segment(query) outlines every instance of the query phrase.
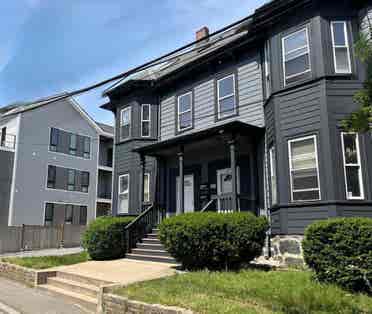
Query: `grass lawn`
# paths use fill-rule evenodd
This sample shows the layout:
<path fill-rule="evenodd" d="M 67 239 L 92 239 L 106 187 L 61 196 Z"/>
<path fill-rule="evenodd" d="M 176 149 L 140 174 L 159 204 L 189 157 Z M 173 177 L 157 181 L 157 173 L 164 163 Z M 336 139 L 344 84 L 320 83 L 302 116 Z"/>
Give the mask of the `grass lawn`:
<path fill-rule="evenodd" d="M 85 251 L 81 253 L 74 254 L 59 256 L 53 256 L 31 257 L 27 257 L 5 258 L 1 259 L 2 261 L 21 266 L 36 269 L 45 269 L 58 266 L 69 265 L 80 263 L 89 260 L 89 255 Z"/>
<path fill-rule="evenodd" d="M 115 293 L 136 300 L 152 303 L 178 306 L 190 309 L 198 313 L 213 314 L 261 314 L 284 313 L 293 314 L 338 313 L 343 314 L 372 313 L 372 298 L 362 295 L 351 294 L 331 285 L 323 285 L 312 281 L 310 272 L 300 271 L 272 271 L 268 272 L 253 270 L 246 270 L 238 272 L 194 272 L 135 284 L 116 290 Z"/>

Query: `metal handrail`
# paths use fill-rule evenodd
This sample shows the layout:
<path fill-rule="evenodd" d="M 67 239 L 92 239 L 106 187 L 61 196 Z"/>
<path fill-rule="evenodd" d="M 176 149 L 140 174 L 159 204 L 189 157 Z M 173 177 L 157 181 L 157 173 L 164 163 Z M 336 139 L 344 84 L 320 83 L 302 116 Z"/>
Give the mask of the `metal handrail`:
<path fill-rule="evenodd" d="M 208 210 L 208 209 L 212 204 L 216 202 L 216 199 L 211 199 L 201 210 L 200 212 L 204 212 Z"/>

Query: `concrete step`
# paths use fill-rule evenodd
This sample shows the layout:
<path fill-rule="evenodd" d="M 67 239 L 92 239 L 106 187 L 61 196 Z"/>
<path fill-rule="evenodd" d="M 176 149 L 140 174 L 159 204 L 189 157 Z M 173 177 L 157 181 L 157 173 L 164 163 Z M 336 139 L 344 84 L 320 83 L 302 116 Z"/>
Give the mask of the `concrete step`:
<path fill-rule="evenodd" d="M 86 284 L 79 282 L 62 278 L 56 277 L 49 277 L 46 284 L 66 290 L 70 291 L 84 295 L 94 298 L 98 298 L 99 289 L 100 288 L 94 285 Z"/>
<path fill-rule="evenodd" d="M 56 277 L 81 283 L 98 287 L 102 285 L 105 285 L 112 284 L 112 282 L 100 280 L 98 279 L 78 275 L 74 273 L 65 272 L 57 271 L 56 276 Z"/>
<path fill-rule="evenodd" d="M 145 249 L 136 248 L 132 250 L 132 253 L 135 254 L 145 255 L 160 256 L 171 257 L 169 253 L 167 251 L 163 250 Z"/>
<path fill-rule="evenodd" d="M 150 233 L 146 235 L 146 238 L 149 239 L 158 239 L 158 235 L 155 233 Z"/>
<path fill-rule="evenodd" d="M 133 260 L 146 261 L 157 262 L 164 263 L 177 264 L 176 260 L 175 259 L 171 257 L 159 256 L 139 254 L 138 254 L 131 253 L 126 255 L 126 258 Z"/>
<path fill-rule="evenodd" d="M 150 243 L 152 244 L 144 243 L 137 243 L 136 247 L 139 249 L 157 250 L 165 250 L 163 245 L 161 244 L 154 244 Z"/>
<path fill-rule="evenodd" d="M 66 299 L 67 300 L 75 302 L 81 306 L 87 313 L 96 313 L 97 309 L 98 302 L 98 298 L 92 298 L 92 297 L 81 294 L 71 291 L 66 290 L 49 284 L 44 284 L 46 285 L 42 285 L 38 286 L 38 288 L 43 289 L 53 294 Z"/>
<path fill-rule="evenodd" d="M 161 243 L 159 239 L 155 238 L 143 238 L 142 241 L 143 244 L 160 244 L 161 246 Z"/>

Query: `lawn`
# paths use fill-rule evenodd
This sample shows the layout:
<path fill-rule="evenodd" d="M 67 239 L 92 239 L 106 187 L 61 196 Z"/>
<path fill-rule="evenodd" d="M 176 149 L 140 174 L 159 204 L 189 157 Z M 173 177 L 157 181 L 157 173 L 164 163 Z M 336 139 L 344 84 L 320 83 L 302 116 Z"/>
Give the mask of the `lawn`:
<path fill-rule="evenodd" d="M 193 272 L 131 285 L 127 287 L 118 289 L 114 293 L 136 300 L 158 304 L 179 306 L 190 309 L 198 313 L 207 314 L 261 314 L 284 313 L 293 314 L 338 313 L 343 314 L 372 313 L 372 298 L 362 295 L 351 294 L 341 289 L 331 285 L 324 285 L 314 282 L 311 278 L 311 273 L 304 271 L 273 271 L 267 272 L 255 270 L 245 270 L 238 272 Z"/>
<path fill-rule="evenodd" d="M 81 253 L 74 254 L 59 256 L 52 256 L 32 257 L 28 257 L 4 258 L 0 260 L 6 262 L 29 268 L 38 269 L 45 269 L 59 266 L 76 264 L 79 263 L 84 262 L 89 260 L 89 255 L 85 251 Z"/>

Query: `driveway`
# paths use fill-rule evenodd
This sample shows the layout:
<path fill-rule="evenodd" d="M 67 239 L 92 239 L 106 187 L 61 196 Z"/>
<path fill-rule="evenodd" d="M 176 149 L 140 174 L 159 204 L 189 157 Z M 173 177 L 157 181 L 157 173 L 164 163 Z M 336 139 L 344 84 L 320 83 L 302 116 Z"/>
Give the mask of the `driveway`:
<path fill-rule="evenodd" d="M 63 298 L 54 296 L 46 291 L 27 287 L 21 284 L 0 277 L 0 314 L 75 314 L 86 314 L 87 312 L 73 302 L 66 300 Z"/>

